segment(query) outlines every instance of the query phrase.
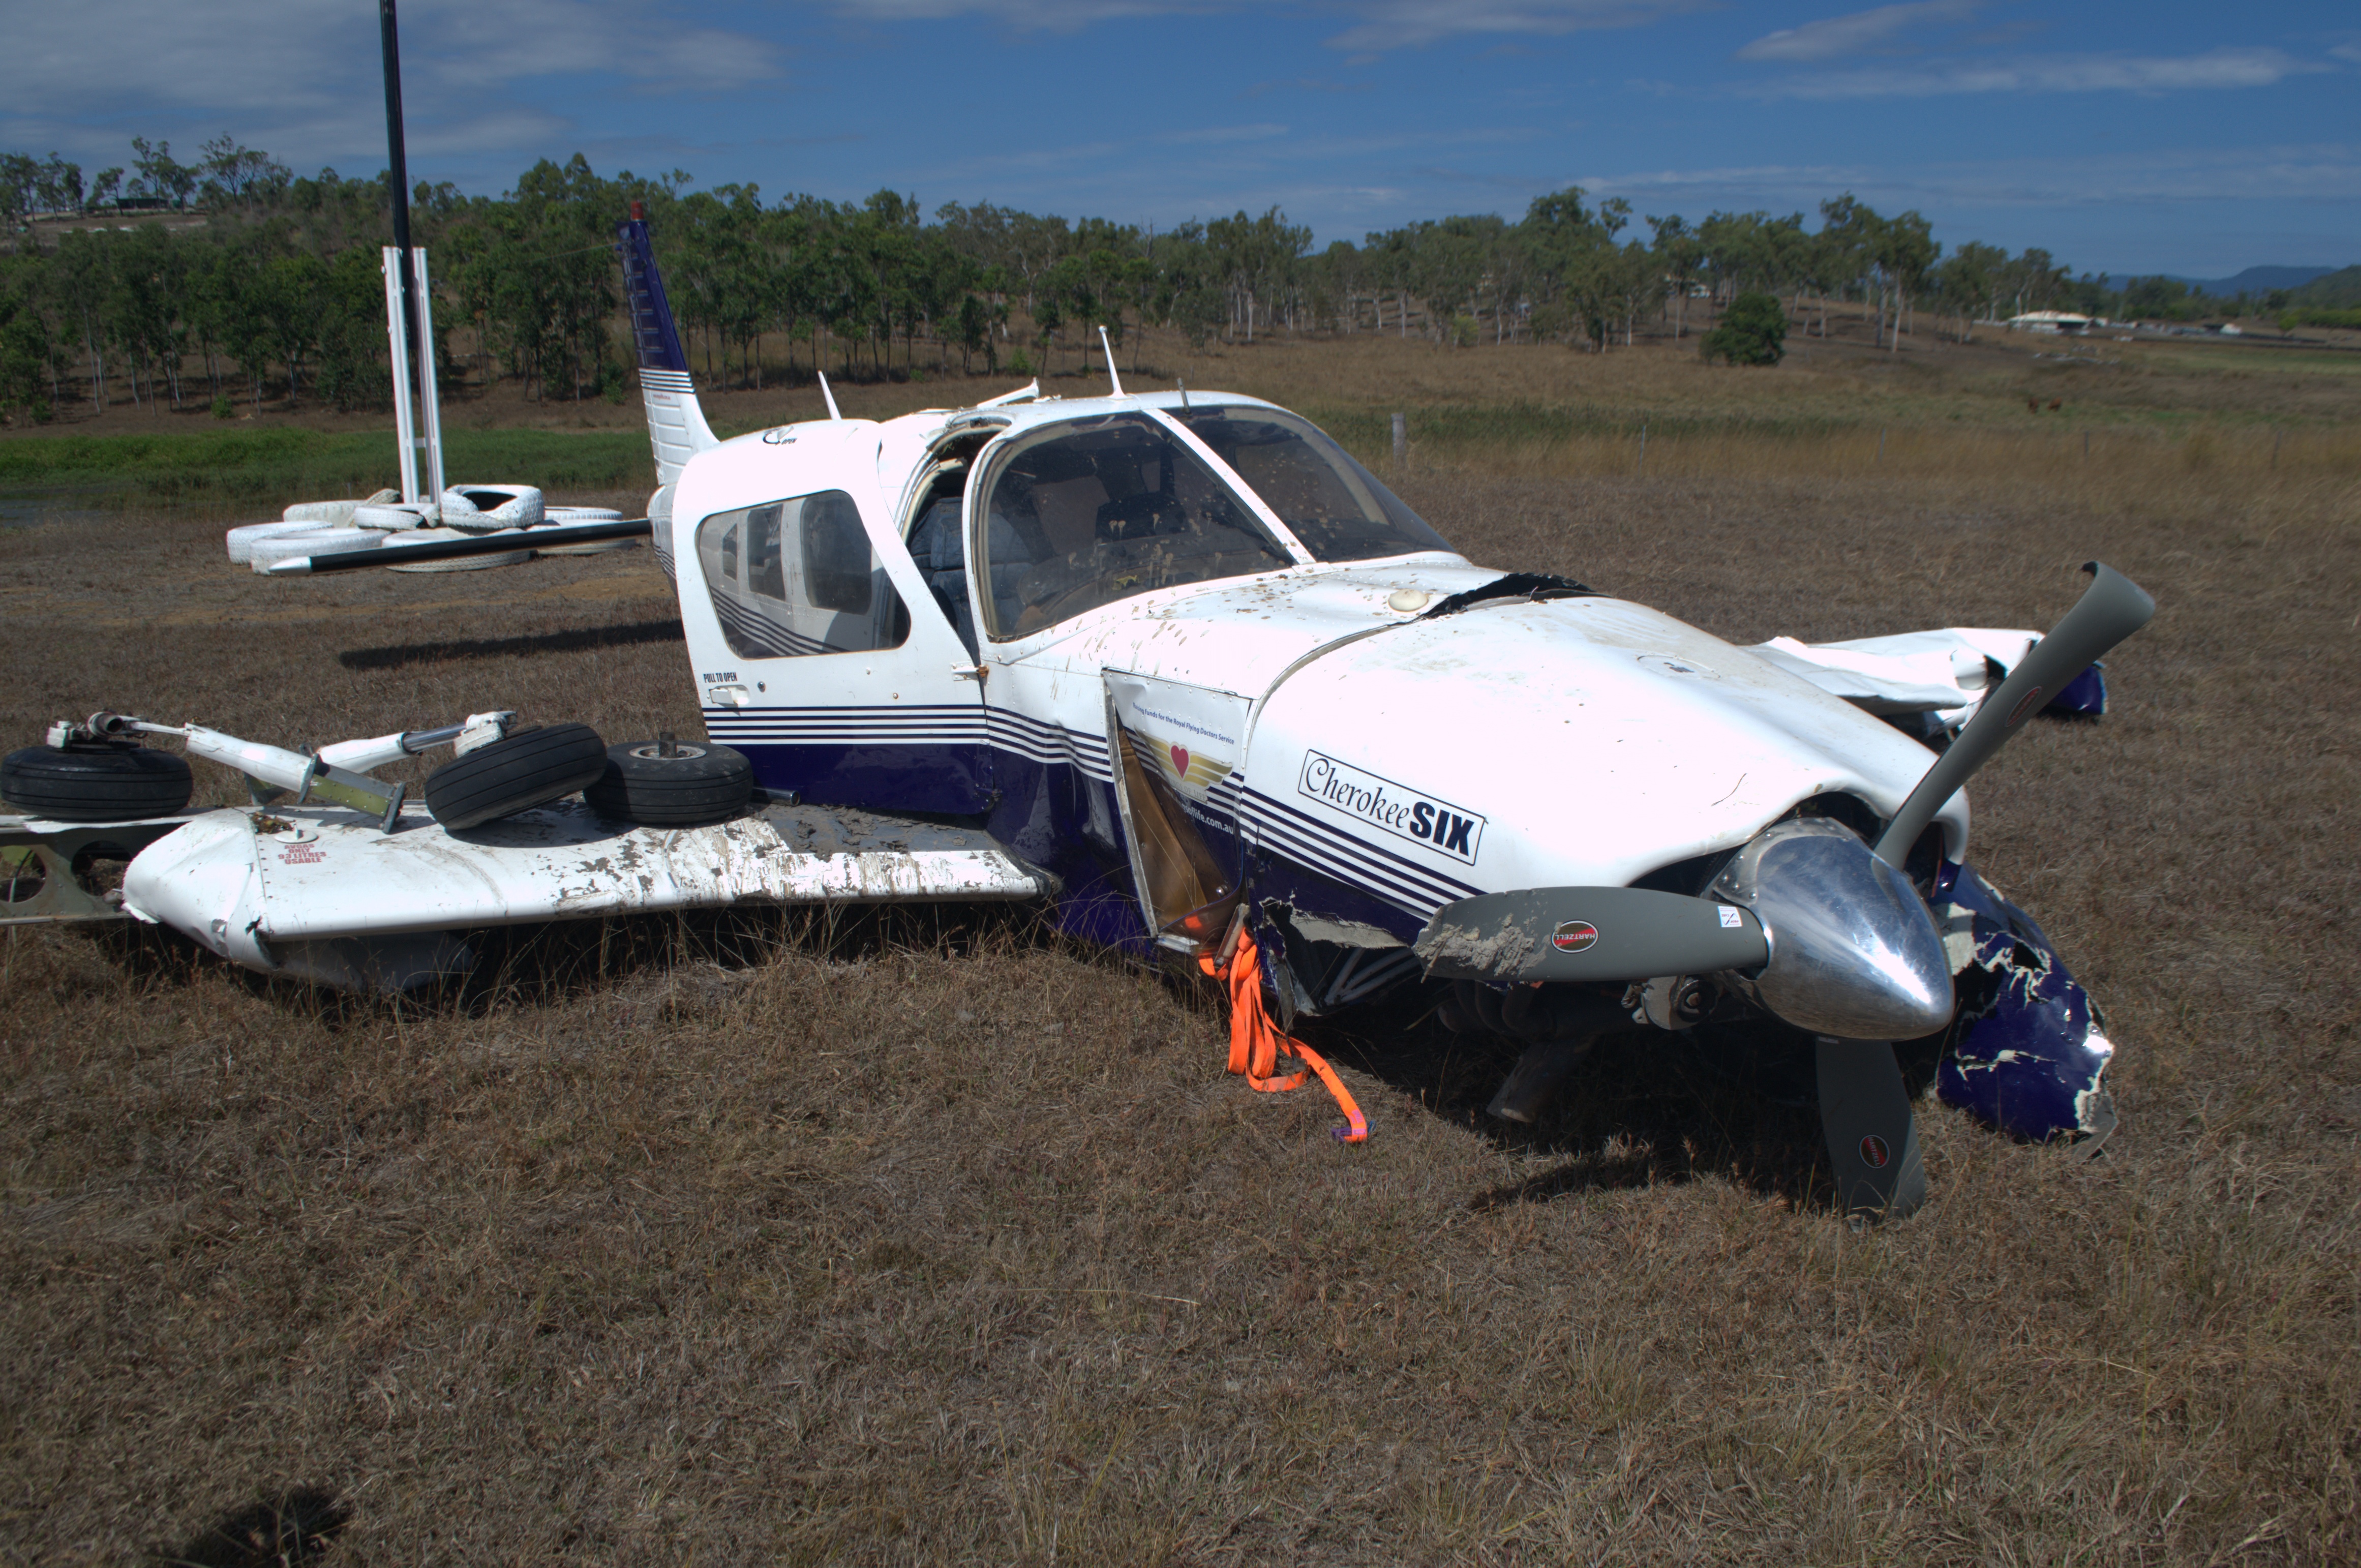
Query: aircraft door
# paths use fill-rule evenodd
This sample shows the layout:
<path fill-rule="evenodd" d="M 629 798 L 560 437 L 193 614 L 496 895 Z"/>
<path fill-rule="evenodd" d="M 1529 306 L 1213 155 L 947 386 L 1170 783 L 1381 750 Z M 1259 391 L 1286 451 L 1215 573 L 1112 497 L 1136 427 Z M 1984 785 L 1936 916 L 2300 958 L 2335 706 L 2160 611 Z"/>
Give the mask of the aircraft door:
<path fill-rule="evenodd" d="M 1119 671 L 1104 673 L 1107 731 L 1120 810 L 1142 915 L 1152 937 L 1198 945 L 1217 940 L 1241 894 L 1245 854 L 1237 806 L 1250 699 L 1236 694 Z"/>
<path fill-rule="evenodd" d="M 748 754 L 762 787 L 822 804 L 887 811 L 967 814 L 986 810 L 990 788 L 981 691 L 970 655 L 911 560 L 873 484 L 848 466 L 841 487 L 810 487 L 817 465 L 805 465 L 799 493 L 709 513 L 693 528 L 694 557 L 707 593 L 680 595 L 709 735 Z"/>

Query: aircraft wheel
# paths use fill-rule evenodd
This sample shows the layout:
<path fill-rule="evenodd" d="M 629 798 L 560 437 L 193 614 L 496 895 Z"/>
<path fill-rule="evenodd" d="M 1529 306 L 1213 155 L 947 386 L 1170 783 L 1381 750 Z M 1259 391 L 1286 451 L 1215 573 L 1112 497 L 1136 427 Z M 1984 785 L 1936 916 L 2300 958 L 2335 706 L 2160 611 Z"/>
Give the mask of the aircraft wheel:
<path fill-rule="evenodd" d="M 137 745 L 112 743 L 77 744 L 63 751 L 43 745 L 10 752 L 0 764 L 0 798 L 25 813 L 54 820 L 83 822 L 118 822 L 167 815 L 185 809 L 193 793 L 191 766 L 181 756 Z"/>
<path fill-rule="evenodd" d="M 438 767 L 427 778 L 424 794 L 431 815 L 447 830 L 461 831 L 562 798 L 597 782 L 607 764 L 605 743 L 588 725 L 562 724 L 517 731 Z"/>
<path fill-rule="evenodd" d="M 751 763 L 741 753 L 725 746 L 673 743 L 667 736 L 657 742 L 615 745 L 607 751 L 604 774 L 585 791 L 586 801 L 602 815 L 649 827 L 692 827 L 721 821 L 741 811 L 750 802 L 754 783 Z"/>

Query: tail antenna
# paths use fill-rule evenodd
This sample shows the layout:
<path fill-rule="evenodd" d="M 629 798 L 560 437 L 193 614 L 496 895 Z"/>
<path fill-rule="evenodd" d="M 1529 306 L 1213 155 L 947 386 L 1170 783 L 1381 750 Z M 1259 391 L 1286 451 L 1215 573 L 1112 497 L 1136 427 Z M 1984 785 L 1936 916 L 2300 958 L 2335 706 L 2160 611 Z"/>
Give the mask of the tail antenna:
<path fill-rule="evenodd" d="M 824 372 L 818 372 L 818 382 L 831 421 L 842 421 L 842 416 L 833 397 L 831 389 Z"/>
<path fill-rule="evenodd" d="M 1102 323 L 1098 329 L 1110 378 L 1112 396 L 1120 397 L 1125 395 L 1120 381 L 1106 327 Z"/>

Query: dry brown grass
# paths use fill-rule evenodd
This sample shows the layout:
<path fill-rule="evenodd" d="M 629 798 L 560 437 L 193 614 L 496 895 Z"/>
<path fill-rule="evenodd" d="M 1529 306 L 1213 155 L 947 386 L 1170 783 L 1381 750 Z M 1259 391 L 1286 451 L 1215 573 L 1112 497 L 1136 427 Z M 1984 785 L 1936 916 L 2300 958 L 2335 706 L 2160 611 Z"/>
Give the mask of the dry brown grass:
<path fill-rule="evenodd" d="M 1377 1132 L 1345 1150 L 1316 1098 L 1257 1096 L 1222 1075 L 1219 1019 L 1195 995 L 993 917 L 730 932 L 709 923 L 520 935 L 469 993 L 424 1009 L 324 1003 L 149 939 L 21 930 L 0 936 L 0 1552 L 26 1563 L 109 1562 L 187 1538 L 222 1510 L 308 1483 L 351 1497 L 350 1561 L 2322 1563 L 2359 1557 L 2361 1065 L 2355 1053 L 2354 707 L 2361 505 L 2346 450 L 2325 433 L 2317 462 L 2220 443 L 2207 459 L 2034 461 L 2027 446 L 1889 448 L 1890 466 L 1812 471 L 1788 434 L 1638 477 L 1539 458 L 1526 477 L 1414 472 L 1411 499 L 1479 559 L 1573 573 L 1742 640 L 2052 619 L 2095 554 L 2156 591 L 2158 620 L 2110 662 L 2117 710 L 2099 726 L 2037 726 L 1979 781 L 1976 859 L 2037 915 L 2110 1013 L 2124 1127 L 2095 1163 L 2008 1142 L 1925 1105 L 1933 1202 L 1906 1224 L 1856 1234 L 1809 1199 L 1810 1124 L 1634 1058 L 1609 1063 L 1545 1126 L 1506 1137 L 1472 1116 L 1500 1063 L 1369 1019 L 1329 1036 Z M 0 535 L 10 737 L 105 701 L 277 739 L 363 733 L 498 703 L 627 734 L 694 722 L 643 554 L 465 576 L 276 584 L 221 576 L 211 531 L 155 520 Z M 582 645 L 618 622 L 648 641 Z"/>

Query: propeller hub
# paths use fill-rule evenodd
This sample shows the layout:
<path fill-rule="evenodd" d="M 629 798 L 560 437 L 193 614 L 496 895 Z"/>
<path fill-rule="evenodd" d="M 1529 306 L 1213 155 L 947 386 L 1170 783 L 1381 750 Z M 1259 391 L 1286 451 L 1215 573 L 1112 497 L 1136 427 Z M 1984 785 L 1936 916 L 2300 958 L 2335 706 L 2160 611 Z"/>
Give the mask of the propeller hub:
<path fill-rule="evenodd" d="M 1756 974 L 1743 978 L 1756 1001 L 1783 1021 L 1819 1035 L 1851 1040 L 1905 1040 L 1928 1035 L 1949 1023 L 1955 1004 L 1949 964 L 1933 916 L 1910 882 L 1847 828 L 1826 819 L 1803 818 L 1776 823 L 1752 840 L 1715 882 L 1711 894 L 1753 912 L 1768 938 L 1771 957 Z"/>

